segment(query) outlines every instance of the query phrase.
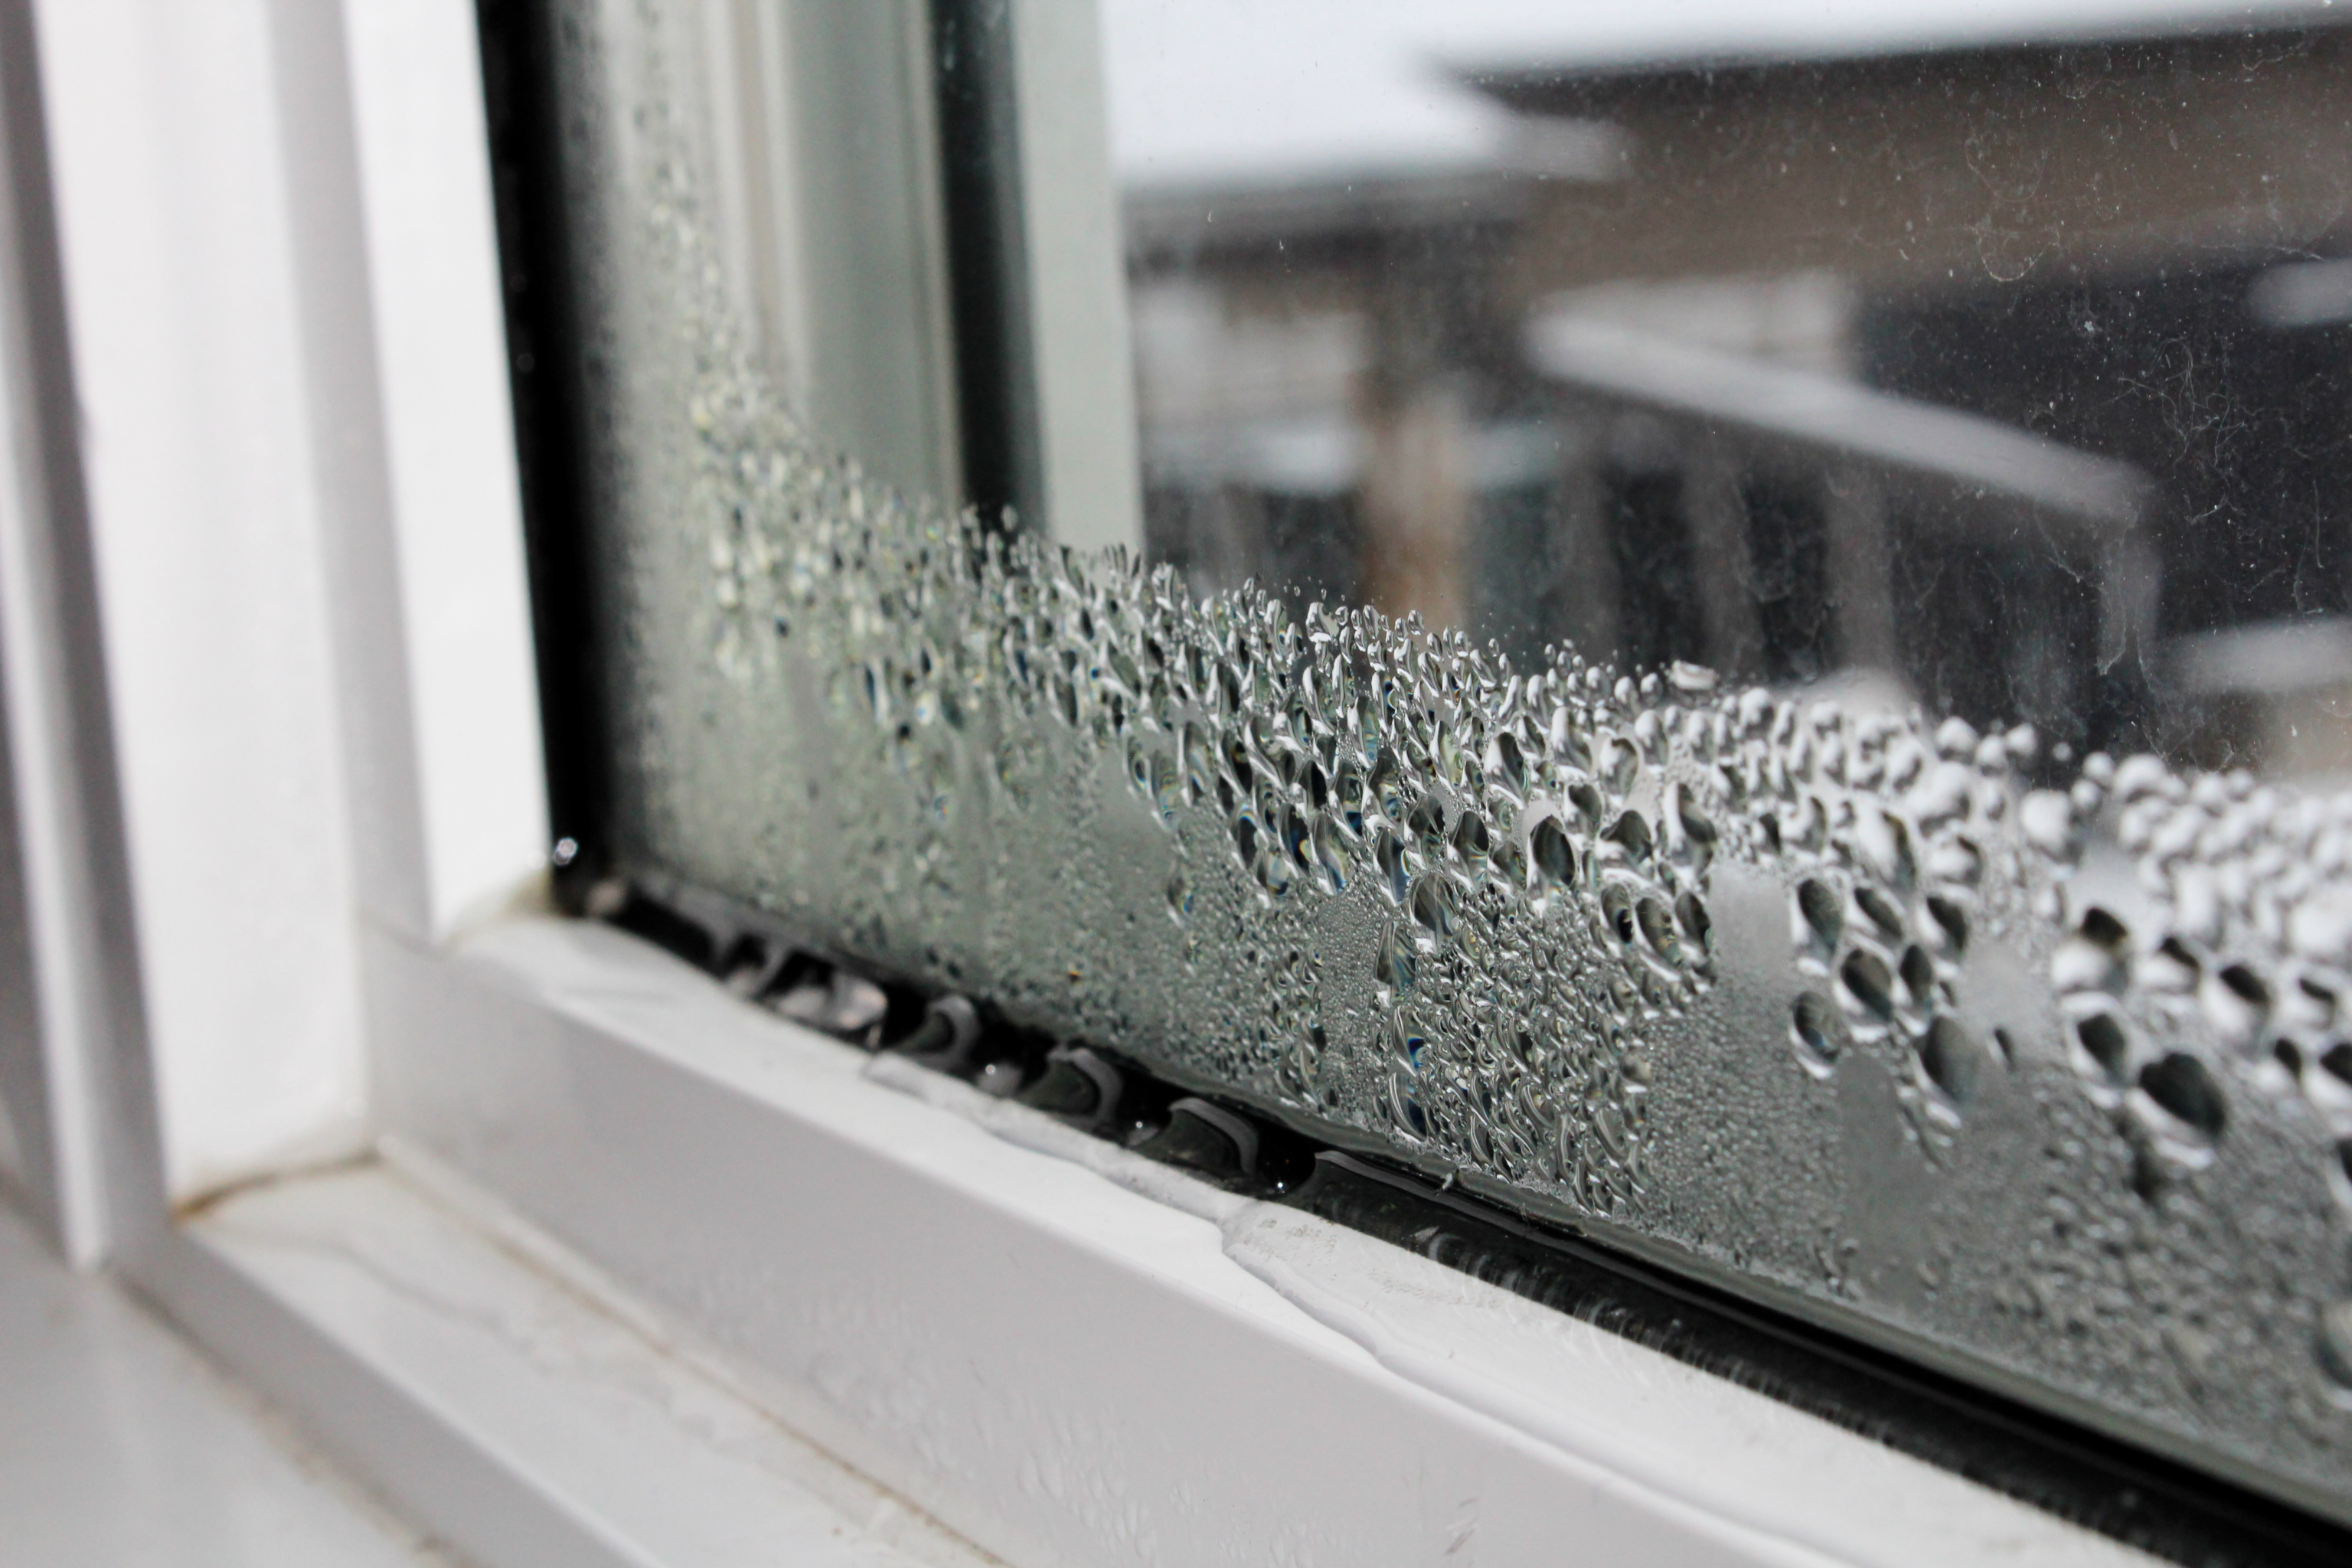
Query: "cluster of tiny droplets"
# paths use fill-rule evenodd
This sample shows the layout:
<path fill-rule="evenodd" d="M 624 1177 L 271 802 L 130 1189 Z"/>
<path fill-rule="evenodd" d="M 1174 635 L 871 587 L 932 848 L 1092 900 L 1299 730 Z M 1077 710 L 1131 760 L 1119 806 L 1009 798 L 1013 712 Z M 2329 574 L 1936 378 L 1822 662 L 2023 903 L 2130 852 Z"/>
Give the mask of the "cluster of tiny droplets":
<path fill-rule="evenodd" d="M 1656 1023 L 1685 1015 L 1716 984 L 1709 879 L 1719 858 L 1770 867 L 1788 886 L 1796 994 L 1788 1023 L 1790 1068 L 1826 1081 L 1855 1045 L 1896 1042 L 1913 1068 L 1901 1100 L 1925 1146 L 1948 1145 L 1980 1075 L 2005 1070 L 2018 1047 L 2005 1027 L 1981 1037 L 1963 1017 L 1954 988 L 1972 939 L 1997 933 L 2045 959 L 2086 1094 L 2131 1148 L 2144 1196 L 2210 1161 L 2234 1091 L 2305 1096 L 2352 1140 L 2352 1046 L 2334 1035 L 2352 910 L 2340 883 L 2352 810 L 2215 776 L 2189 783 L 2152 758 L 2090 758 L 2064 790 L 2025 787 L 2036 744 L 2029 731 L 1979 737 L 1969 726 L 1718 689 L 1712 673 L 1685 666 L 1634 681 L 1560 654 L 1551 669 L 1524 677 L 1454 634 L 1315 604 L 1301 616 L 1254 589 L 1196 605 L 1170 571 L 1092 562 L 907 505 L 839 466 L 814 468 L 791 542 L 723 538 L 713 551 L 723 605 L 749 604 L 745 574 L 772 573 L 783 616 L 824 616 L 836 686 L 894 749 L 894 768 L 935 816 L 950 795 L 946 758 L 924 735 L 992 703 L 1014 708 L 989 727 L 1014 736 L 1039 723 L 1116 761 L 1134 804 L 1183 847 L 1183 825 L 1204 818 L 1261 916 L 1265 1028 L 1224 1045 L 1223 1068 L 1309 1110 L 1366 1121 L 1339 1086 L 1360 1064 L 1334 1060 L 1285 910 L 1375 889 L 1389 911 L 1373 965 L 1383 1017 L 1377 1129 L 1398 1145 L 1554 1192 L 1601 1217 L 1630 1214 L 1641 1194 L 1647 1064 Z M 2160 919 L 2137 935 L 2105 909 L 2070 910 L 2064 894 L 2084 832 L 2113 794 Z M 1208 871 L 1180 851 L 1166 879 L 1169 917 L 1192 924 Z M 1020 747 L 1007 743 L 993 771 L 1008 802 L 1024 805 Z M 734 617 L 717 653 L 730 662 L 759 639 Z"/>
<path fill-rule="evenodd" d="M 888 844 L 887 890 L 954 902 L 961 814 L 1060 810 L 1055 780 L 1099 764 L 1121 777 L 1129 810 L 1165 836 L 1164 906 L 1188 964 L 1243 969 L 1255 1016 L 1217 1016 L 1183 1049 L 1194 1068 L 1269 1103 L 1599 1220 L 1644 1226 L 1658 1053 L 1685 1047 L 1712 999 L 1738 987 L 1718 953 L 1717 883 L 1735 868 L 1785 900 L 1782 1037 L 1766 1066 L 1828 1097 L 1849 1054 L 1897 1061 L 1904 1131 L 1931 1162 L 1950 1155 L 1984 1087 L 2036 1048 L 2063 1056 L 2085 1121 L 2110 1147 L 2130 1194 L 2151 1210 L 2211 1165 L 2257 1096 L 2321 1124 L 2337 1235 L 2352 1227 L 2352 1022 L 2338 1015 L 2352 977 L 2352 798 L 2305 798 L 2235 775 L 2184 776 L 2153 757 L 2084 759 L 2061 785 L 2030 730 L 1981 734 L 1964 722 L 1721 687 L 1714 673 L 1685 665 L 1631 679 L 1562 652 L 1531 673 L 1449 631 L 1363 609 L 1294 608 L 1255 587 L 1195 602 L 1174 574 L 1117 552 L 1094 560 L 903 497 L 811 442 L 753 370 L 715 284 L 694 314 L 698 513 L 709 521 L 711 659 L 730 681 L 773 689 L 789 658 L 812 661 L 837 729 L 865 735 L 879 775 L 900 781 L 912 835 Z M 2021 956 L 2052 1003 L 2047 1015 L 2002 1019 L 1966 996 L 1970 954 L 1990 944 Z M 2087 837 L 2103 822 L 2135 864 L 2144 899 L 2133 920 L 2071 896 Z M 2352 1393 L 2352 1302 L 2331 1277 L 2306 1321 L 2335 1409 Z M 1314 942 L 1318 910 L 1341 902 L 1371 919 L 1362 974 L 1337 974 Z M 684 276 L 712 278 L 680 188 L 655 227 Z M 2001 1297 L 2048 1312 L 2044 1279 Z M 2307 1409 L 2294 1418 L 2317 1439 L 2337 1440 Z"/>

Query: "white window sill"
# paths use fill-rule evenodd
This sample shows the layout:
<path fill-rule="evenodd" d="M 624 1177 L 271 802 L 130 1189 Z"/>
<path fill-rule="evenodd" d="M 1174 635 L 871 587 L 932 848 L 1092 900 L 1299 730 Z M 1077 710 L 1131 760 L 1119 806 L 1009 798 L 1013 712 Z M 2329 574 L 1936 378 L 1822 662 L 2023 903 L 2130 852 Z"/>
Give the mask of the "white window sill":
<path fill-rule="evenodd" d="M 0 1197 L 0 1559 L 17 1568 L 455 1568 L 446 1558 L 353 1489 L 283 1422 L 133 1301 L 115 1279 L 77 1274 L 51 1252 L 8 1192 Z"/>
<path fill-rule="evenodd" d="M 950 1530 L 1014 1563 L 1522 1563 L 1579 1559 L 1645 1563 L 2140 1562 L 2138 1553 L 1652 1351 L 1298 1211 L 1236 1199 L 953 1083 L 871 1059 L 738 1001 L 689 968 L 610 930 L 528 920 L 485 931 L 453 958 L 384 942 L 376 994 L 387 1159 L 233 1196 L 183 1228 L 181 1309 L 416 1517 L 485 1563 L 970 1562 Z M 301 1329 L 272 1332 L 252 1300 Z M 821 1539 L 865 1555 L 816 1556 Z"/>

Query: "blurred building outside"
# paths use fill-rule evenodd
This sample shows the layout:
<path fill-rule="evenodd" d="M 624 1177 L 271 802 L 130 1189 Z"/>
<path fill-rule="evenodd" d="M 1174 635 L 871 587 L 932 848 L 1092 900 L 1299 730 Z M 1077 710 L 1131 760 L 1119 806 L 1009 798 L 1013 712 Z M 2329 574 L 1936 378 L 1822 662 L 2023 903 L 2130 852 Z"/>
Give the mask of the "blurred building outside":
<path fill-rule="evenodd" d="M 2177 26 L 2103 43 L 2042 37 L 1758 56 L 1701 51 L 1583 60 L 1567 45 L 1514 55 L 1401 50 L 1390 66 L 1451 95 L 1474 132 L 1344 157 L 1208 157 L 1174 175 L 1131 158 L 1124 200 L 1150 551 L 1205 593 L 1254 578 L 1295 598 L 1364 604 L 1496 640 L 1522 660 L 1559 641 L 1633 670 L 1683 658 L 1781 687 L 1862 691 L 1987 723 L 2031 722 L 2069 747 L 2158 748 L 2184 761 L 2305 775 L 2352 773 L 2352 40 L 2295 12 L 2269 27 Z M 1123 83 L 1118 5 L 1112 7 L 1114 121 Z"/>

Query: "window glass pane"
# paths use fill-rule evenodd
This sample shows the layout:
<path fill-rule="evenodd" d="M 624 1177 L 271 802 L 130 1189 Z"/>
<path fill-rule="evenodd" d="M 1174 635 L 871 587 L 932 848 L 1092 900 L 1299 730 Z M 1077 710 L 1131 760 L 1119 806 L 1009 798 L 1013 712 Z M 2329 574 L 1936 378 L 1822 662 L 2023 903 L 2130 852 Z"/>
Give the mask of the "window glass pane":
<path fill-rule="evenodd" d="M 971 68 L 948 16 L 1016 26 L 1023 7 L 876 7 L 864 54 L 811 66 L 826 6 L 553 1 L 566 146 L 611 803 L 597 837 L 617 869 L 754 903 L 816 941 L 1276 1118 L 2329 1512 L 2352 1508 L 2352 818 L 2346 419 L 2352 414 L 2351 39 L 2324 9 L 2171 5 L 1594 5 L 1105 0 L 1100 16 L 1129 284 L 1146 520 L 1143 557 L 1083 558 L 953 513 L 950 338 L 941 196 L 923 96 L 845 90 Z M 823 141 L 906 151 L 845 175 Z M 796 305 L 793 268 L 845 281 Z"/>
<path fill-rule="evenodd" d="M 1500 0 L 1192 5 L 1109 0 L 1104 11 L 1133 302 L 1151 548 L 1204 592 L 1255 579 L 1294 601 L 1339 597 L 1495 640 L 1524 662 L 1555 641 L 1633 672 L 1681 658 L 1777 684 L 1823 679 L 1868 705 L 2034 725 L 2047 748 L 2151 750 L 2205 767 L 2329 776 L 2347 768 L 2345 626 L 2352 260 L 2343 260 L 2347 84 L 2324 6 L 2126 3 L 1598 6 Z"/>

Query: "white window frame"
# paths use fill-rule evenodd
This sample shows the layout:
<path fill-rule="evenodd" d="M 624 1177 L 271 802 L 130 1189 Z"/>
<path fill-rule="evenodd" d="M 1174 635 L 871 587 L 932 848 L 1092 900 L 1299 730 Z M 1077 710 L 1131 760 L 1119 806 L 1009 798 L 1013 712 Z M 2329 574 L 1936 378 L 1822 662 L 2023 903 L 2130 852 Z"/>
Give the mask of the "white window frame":
<path fill-rule="evenodd" d="M 645 1468 L 621 1479 L 575 1464 L 581 1436 L 383 1327 L 398 1304 L 359 1283 L 329 1290 L 252 1238 L 255 1207 L 300 1194 L 354 1247 L 394 1202 L 352 1173 L 372 1172 L 639 1329 L 651 1363 L 688 1363 L 981 1546 L 1014 1562 L 1961 1562 L 2001 1545 L 2051 1561 L 2137 1562 L 2127 1551 L 1760 1396 L 1303 1215 L 1241 1203 L 948 1083 L 885 1081 L 854 1051 L 774 1018 L 629 937 L 532 910 L 547 827 L 474 16 L 462 0 L 0 0 L 10 171 L 0 337 L 10 440 L 0 479 L 0 644 L 25 888 L 18 921 L 37 1018 L 0 1049 L 37 1093 L 45 1168 L 22 1183 L 69 1257 L 117 1268 L 404 1509 L 481 1563 L 688 1562 L 692 1530 L 622 1524 L 632 1497 L 679 1475 L 655 1434 L 597 1433 Z M 1088 507 L 1131 516 L 1131 419 L 1048 395 L 1055 464 Z M 1020 107 L 1055 139 L 1025 160 L 1066 195 L 1108 177 L 1033 72 Z M 1045 374 L 1102 375 L 1115 301 L 1058 340 L 1043 325 Z M 1086 0 L 1022 0 L 1040 40 L 1091 47 Z M 1091 251 L 1032 237 L 1040 285 L 1115 264 L 1098 230 Z M 24 213 L 30 143 L 46 145 L 55 257 Z M 53 262 L 67 332 L 42 335 L 40 270 Z"/>

